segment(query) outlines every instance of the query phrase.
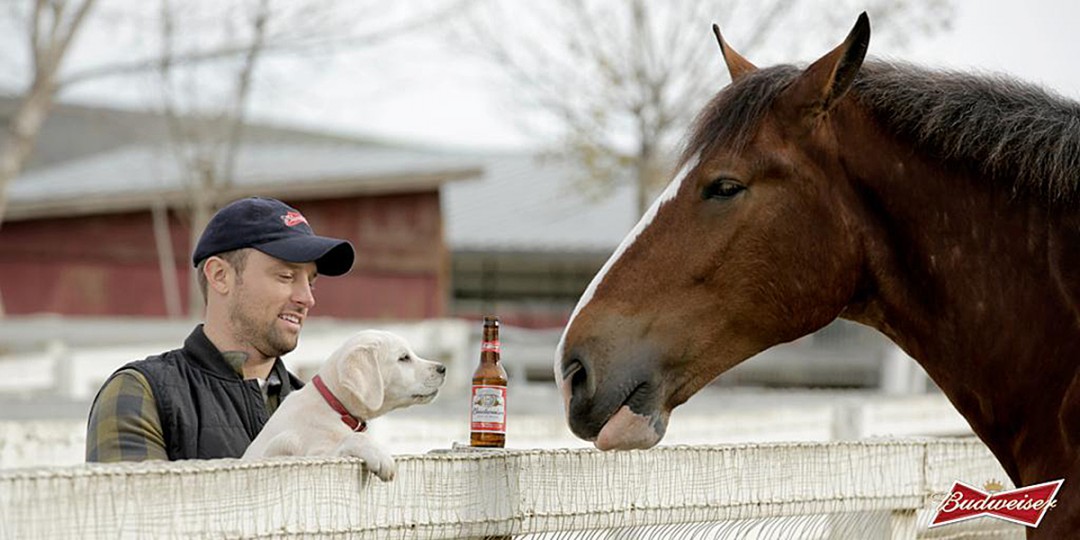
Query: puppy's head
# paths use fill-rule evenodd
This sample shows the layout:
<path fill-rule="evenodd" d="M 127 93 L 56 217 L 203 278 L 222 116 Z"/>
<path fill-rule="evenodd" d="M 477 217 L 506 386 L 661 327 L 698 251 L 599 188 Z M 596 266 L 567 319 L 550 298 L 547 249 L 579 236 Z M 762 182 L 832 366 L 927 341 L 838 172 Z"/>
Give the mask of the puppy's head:
<path fill-rule="evenodd" d="M 422 358 L 415 354 L 404 339 L 390 332 L 367 330 L 352 337 L 333 354 L 328 364 L 340 390 L 334 390 L 351 411 L 366 418 L 373 418 L 395 409 L 432 401 L 445 381 L 445 365 Z"/>

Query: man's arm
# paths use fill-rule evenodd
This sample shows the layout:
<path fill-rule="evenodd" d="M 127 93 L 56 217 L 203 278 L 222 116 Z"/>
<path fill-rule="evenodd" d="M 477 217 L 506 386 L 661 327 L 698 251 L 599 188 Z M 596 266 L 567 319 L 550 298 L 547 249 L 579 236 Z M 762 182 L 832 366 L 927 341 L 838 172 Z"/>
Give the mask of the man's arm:
<path fill-rule="evenodd" d="M 134 369 L 126 369 L 118 372 L 106 382 L 96 400 L 90 413 L 86 443 L 86 462 L 107 462 L 157 460 L 167 460 L 163 432 L 151 388 L 143 375 Z"/>

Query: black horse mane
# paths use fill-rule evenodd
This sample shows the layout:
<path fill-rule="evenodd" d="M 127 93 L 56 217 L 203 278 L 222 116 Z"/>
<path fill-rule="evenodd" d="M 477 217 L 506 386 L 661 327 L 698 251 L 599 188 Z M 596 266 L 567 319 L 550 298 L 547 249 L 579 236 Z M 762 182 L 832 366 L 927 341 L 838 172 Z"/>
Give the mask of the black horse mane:
<path fill-rule="evenodd" d="M 919 149 L 950 164 L 974 170 L 1004 185 L 1016 195 L 1038 196 L 1049 203 L 1075 202 L 1080 194 L 1080 104 L 1026 83 L 1000 75 L 991 76 L 921 68 L 907 64 L 869 61 L 862 66 L 849 95 L 870 110 L 888 131 Z M 747 143 L 779 94 L 797 77 L 801 70 L 788 64 L 755 71 L 718 94 L 700 114 L 685 148 L 681 162 L 715 144 L 735 145 L 736 149 Z"/>

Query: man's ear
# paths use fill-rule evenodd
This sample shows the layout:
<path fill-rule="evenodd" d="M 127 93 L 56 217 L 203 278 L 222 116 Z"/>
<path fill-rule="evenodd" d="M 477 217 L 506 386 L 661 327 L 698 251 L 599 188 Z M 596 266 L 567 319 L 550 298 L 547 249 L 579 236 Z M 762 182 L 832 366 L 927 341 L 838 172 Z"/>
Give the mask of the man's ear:
<path fill-rule="evenodd" d="M 235 281 L 235 274 L 234 270 L 228 262 L 221 258 L 216 256 L 212 256 L 207 259 L 203 265 L 202 270 L 206 279 L 208 289 L 211 289 L 220 294 L 225 294 L 231 290 Z"/>
<path fill-rule="evenodd" d="M 350 350 L 338 365 L 338 381 L 344 389 L 354 395 L 361 405 L 372 411 L 377 411 L 382 407 L 384 399 L 384 385 L 377 358 L 378 347 L 371 345 L 359 345 Z"/>

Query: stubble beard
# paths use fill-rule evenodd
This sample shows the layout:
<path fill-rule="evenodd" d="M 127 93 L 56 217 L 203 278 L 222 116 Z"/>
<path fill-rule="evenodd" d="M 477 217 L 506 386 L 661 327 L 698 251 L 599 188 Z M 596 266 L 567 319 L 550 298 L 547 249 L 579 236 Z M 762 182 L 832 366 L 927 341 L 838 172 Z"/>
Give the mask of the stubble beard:
<path fill-rule="evenodd" d="M 267 358 L 279 357 L 295 349 L 298 341 L 298 336 L 285 335 L 276 325 L 277 317 L 275 316 L 269 323 L 261 324 L 241 308 L 247 303 L 245 298 L 240 298 L 230 307 L 230 317 L 235 323 L 236 338 L 241 342 L 249 344 Z"/>

